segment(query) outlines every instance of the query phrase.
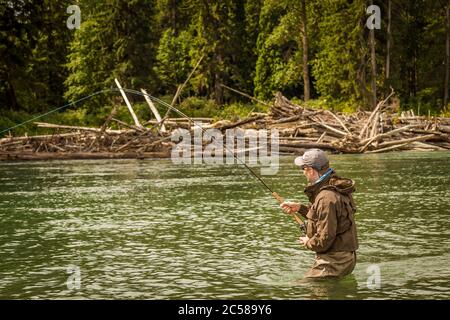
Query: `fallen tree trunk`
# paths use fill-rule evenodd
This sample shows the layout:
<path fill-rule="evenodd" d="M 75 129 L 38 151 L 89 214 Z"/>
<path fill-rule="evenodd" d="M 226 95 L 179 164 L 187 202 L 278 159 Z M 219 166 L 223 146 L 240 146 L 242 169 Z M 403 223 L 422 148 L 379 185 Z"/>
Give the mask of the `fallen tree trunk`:
<path fill-rule="evenodd" d="M 166 158 L 170 157 L 170 151 L 164 151 L 162 152 L 145 152 L 141 153 L 131 152 L 103 152 L 99 153 L 85 152 L 73 152 L 69 153 L 55 152 L 42 152 L 38 153 L 30 152 L 0 152 L 0 160 L 51 160 L 94 159 L 134 159 L 157 158 Z"/>

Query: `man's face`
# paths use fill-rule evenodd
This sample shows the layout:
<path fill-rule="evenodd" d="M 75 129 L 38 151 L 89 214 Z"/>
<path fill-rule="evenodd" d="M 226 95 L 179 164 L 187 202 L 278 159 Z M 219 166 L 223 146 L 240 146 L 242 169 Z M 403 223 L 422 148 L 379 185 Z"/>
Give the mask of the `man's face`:
<path fill-rule="evenodd" d="M 311 167 L 305 166 L 303 166 L 303 173 L 309 183 L 313 183 L 319 179 L 319 175 L 317 171 Z"/>

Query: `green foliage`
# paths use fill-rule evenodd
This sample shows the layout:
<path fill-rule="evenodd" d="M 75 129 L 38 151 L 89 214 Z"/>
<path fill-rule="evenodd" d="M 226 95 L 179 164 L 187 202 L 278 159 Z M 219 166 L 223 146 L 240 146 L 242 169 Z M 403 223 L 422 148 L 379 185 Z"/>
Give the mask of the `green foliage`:
<path fill-rule="evenodd" d="M 213 118 L 216 120 L 225 119 L 235 121 L 248 117 L 253 112 L 267 112 L 269 107 L 258 104 L 246 104 L 238 102 L 220 106 L 210 99 L 195 97 L 189 97 L 180 104 L 179 109 L 187 115 L 191 117 L 204 117 Z"/>
<path fill-rule="evenodd" d="M 42 111 L 52 106 L 61 105 L 63 101 L 63 81 L 67 75 L 62 65 L 66 62 L 67 44 L 71 36 L 65 24 L 65 13 L 66 5 L 64 1 L 54 1 L 46 0 L 37 2 L 24 0 L 20 1 L 7 1 L 0 3 L 0 12 L 2 17 L 0 24 L 0 109 L 21 110 L 31 112 Z"/>
<path fill-rule="evenodd" d="M 189 97 L 182 102 L 179 106 L 178 109 L 190 117 L 215 117 L 220 112 L 220 108 L 212 99 L 208 99 L 196 97 Z"/>
<path fill-rule="evenodd" d="M 223 84 L 266 100 L 272 100 L 274 92 L 279 91 L 301 104 L 303 92 L 303 57 L 302 28 L 306 22 L 308 42 L 308 68 L 311 80 L 311 95 L 314 100 L 308 101 L 308 106 L 350 112 L 369 105 L 371 74 L 366 10 L 369 2 L 364 0 L 335 0 L 305 1 L 307 21 L 302 21 L 302 1 L 280 0 L 140 0 L 76 1 L 81 10 L 81 30 L 71 30 L 66 27 L 68 2 L 60 0 L 19 1 L 0 1 L 0 97 L 1 125 L 7 127 L 98 91 L 115 87 L 114 78 L 118 77 L 124 87 L 136 89 L 145 88 L 153 95 L 161 96 L 170 103 L 178 85 L 184 82 L 201 57 L 202 61 L 181 94 L 182 107 L 189 115 L 234 118 L 246 116 L 255 106 L 247 105 L 248 99 L 224 89 Z M 448 35 L 445 26 L 446 1 L 418 0 L 392 0 L 390 75 L 386 79 L 387 1 L 377 1 L 373 3 L 381 7 L 381 29 L 375 31 L 377 72 L 376 77 L 378 100 L 386 96 L 392 86 L 401 102 L 401 108 L 427 115 L 439 114 L 444 109 L 445 40 Z M 110 112 L 114 95 L 106 92 L 67 110 L 47 116 L 45 121 L 82 125 L 100 125 Z M 142 120 L 151 116 L 142 97 L 129 95 Z M 132 123 L 126 108 L 121 108 L 118 117 Z M 14 132 L 26 132 L 35 128 L 26 126 Z M 163 115 L 166 110 L 158 105 Z"/>
<path fill-rule="evenodd" d="M 149 88 L 152 92 L 156 87 L 156 77 L 152 68 L 154 64 L 156 53 L 156 43 L 159 36 L 159 30 L 152 18 L 154 17 L 154 1 L 146 0 L 122 1 L 116 0 L 103 4 L 86 0 L 81 3 L 83 10 L 83 18 L 80 29 L 76 31 L 74 38 L 70 45 L 69 61 L 67 67 L 70 73 L 65 82 L 67 89 L 65 96 L 68 100 L 75 100 L 95 91 L 115 86 L 113 78 L 118 78 L 123 86 L 138 89 L 142 87 Z M 104 104 L 109 100 L 103 96 L 99 96 L 88 105 L 92 110 Z"/>
<path fill-rule="evenodd" d="M 177 35 L 176 34 L 174 29 L 169 28 L 163 32 L 160 41 L 156 58 L 157 62 L 157 66 L 155 68 L 155 72 L 158 76 L 161 82 L 160 90 L 166 91 L 169 90 L 176 91 L 177 85 L 183 83 L 187 77 L 192 67 L 191 64 L 191 59 L 189 54 L 190 46 L 193 40 L 191 34 L 187 31 L 183 31 Z"/>
<path fill-rule="evenodd" d="M 358 82 L 362 75 L 358 72 L 362 58 L 365 54 L 365 49 L 366 45 L 363 36 L 363 30 L 364 26 L 362 20 L 365 15 L 364 8 L 364 1 L 361 0 L 350 3 L 343 0 L 328 2 L 320 8 L 323 14 L 318 25 L 319 29 L 318 54 L 313 61 L 313 67 L 312 72 L 314 77 L 317 90 L 325 99 L 338 99 L 342 97 L 352 100 L 362 100 L 362 92 L 361 87 L 365 87 L 365 83 Z"/>
<path fill-rule="evenodd" d="M 268 112 L 268 107 L 258 104 L 257 105 L 253 104 L 233 103 L 229 105 L 225 105 L 222 109 L 218 114 L 217 119 L 227 119 L 232 121 L 236 121 L 244 118 L 249 117 L 252 112 Z"/>
<path fill-rule="evenodd" d="M 260 26 L 260 32 L 257 43 L 258 53 L 258 59 L 256 64 L 255 87 L 255 94 L 262 99 L 270 99 L 275 91 L 282 89 L 282 84 L 289 82 L 287 77 L 284 76 L 284 69 L 288 60 L 291 58 L 292 51 L 296 49 L 296 42 L 292 40 L 292 36 L 287 30 L 286 23 L 281 23 L 281 17 L 287 13 L 286 1 L 267 1 L 261 9 Z M 283 51 L 288 52 L 289 56 L 284 59 L 283 55 Z M 290 21 L 285 18 L 283 22 Z"/>

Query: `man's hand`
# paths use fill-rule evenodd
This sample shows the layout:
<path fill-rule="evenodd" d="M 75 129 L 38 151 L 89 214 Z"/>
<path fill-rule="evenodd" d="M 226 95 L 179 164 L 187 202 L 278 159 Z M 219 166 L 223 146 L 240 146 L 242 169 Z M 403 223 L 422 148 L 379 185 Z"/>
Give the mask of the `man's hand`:
<path fill-rule="evenodd" d="M 308 243 L 309 237 L 307 236 L 303 237 L 300 237 L 299 240 L 300 244 L 304 246 L 306 246 L 307 241 Z"/>
<path fill-rule="evenodd" d="M 300 209 L 300 203 L 292 202 L 283 202 L 280 206 L 285 213 L 288 214 L 292 214 Z"/>

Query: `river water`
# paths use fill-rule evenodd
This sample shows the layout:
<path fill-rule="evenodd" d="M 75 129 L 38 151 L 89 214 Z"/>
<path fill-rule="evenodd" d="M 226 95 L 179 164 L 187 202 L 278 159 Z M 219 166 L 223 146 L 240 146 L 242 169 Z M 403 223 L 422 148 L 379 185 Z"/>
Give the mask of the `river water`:
<path fill-rule="evenodd" d="M 175 165 L 169 160 L 110 160 L 0 163 L 0 298 L 17 299 L 450 299 L 450 152 L 430 153 L 392 153 L 377 155 L 332 155 L 329 160 L 339 174 L 356 180 L 357 222 L 360 246 L 357 265 L 352 275 L 339 280 L 307 282 L 301 279 L 312 263 L 314 254 L 298 245 L 299 230 L 292 219 L 281 212 L 273 198 L 241 165 Z M 291 200 L 308 201 L 302 191 L 306 180 L 294 165 L 292 157 L 282 157 L 278 174 L 264 177 L 265 181 L 283 196 Z"/>

